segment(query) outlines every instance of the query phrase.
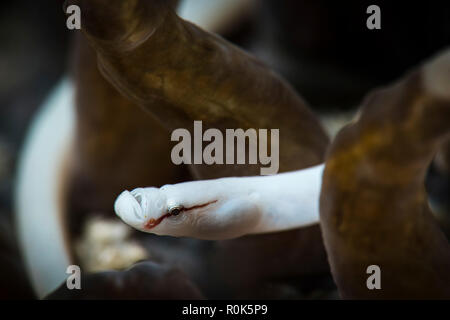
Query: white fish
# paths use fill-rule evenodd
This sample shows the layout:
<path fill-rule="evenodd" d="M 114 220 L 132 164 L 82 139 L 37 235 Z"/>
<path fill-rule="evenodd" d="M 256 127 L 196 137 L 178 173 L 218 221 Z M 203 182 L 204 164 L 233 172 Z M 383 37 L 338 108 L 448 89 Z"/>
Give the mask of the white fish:
<path fill-rule="evenodd" d="M 270 176 L 238 177 L 196 181 L 181 183 L 173 185 L 166 185 L 160 188 L 139 188 L 132 191 L 123 191 L 115 202 L 115 212 L 124 222 L 141 231 L 161 235 L 165 235 L 213 240 L 234 238 L 248 234 L 267 233 L 285 230 L 307 226 L 319 222 L 319 200 L 324 164 L 309 168 Z"/>

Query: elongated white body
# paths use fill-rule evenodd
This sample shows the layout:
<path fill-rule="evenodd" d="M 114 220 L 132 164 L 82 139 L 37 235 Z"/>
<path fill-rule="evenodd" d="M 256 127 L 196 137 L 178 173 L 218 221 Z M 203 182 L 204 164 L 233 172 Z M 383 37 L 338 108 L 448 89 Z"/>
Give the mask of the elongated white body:
<path fill-rule="evenodd" d="M 73 108 L 74 87 L 68 79 L 64 78 L 53 91 L 39 111 L 31 127 L 21 154 L 18 166 L 18 174 L 16 178 L 15 199 L 16 224 L 21 250 L 31 283 L 37 296 L 42 298 L 55 289 L 67 279 L 66 269 L 72 262 L 66 231 L 62 228 L 64 224 L 64 195 L 66 179 L 67 165 L 74 135 L 75 123 L 75 116 Z"/>
<path fill-rule="evenodd" d="M 164 186 L 160 188 L 139 188 L 130 192 L 125 191 L 116 199 L 115 210 L 117 214 L 123 221 L 139 230 L 161 235 L 182 236 L 212 240 L 233 238 L 248 234 L 265 233 L 292 229 L 310 225 L 319 222 L 319 200 L 322 174 L 324 165 L 319 165 L 306 169 L 269 176 L 223 178 L 219 179 L 196 181 Z"/>

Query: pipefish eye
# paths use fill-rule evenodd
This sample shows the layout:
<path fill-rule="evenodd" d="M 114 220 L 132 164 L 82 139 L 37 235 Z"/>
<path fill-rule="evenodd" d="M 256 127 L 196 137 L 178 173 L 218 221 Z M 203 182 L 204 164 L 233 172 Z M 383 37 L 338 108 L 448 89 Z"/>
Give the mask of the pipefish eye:
<path fill-rule="evenodd" d="M 176 216 L 180 214 L 183 209 L 183 207 L 181 206 L 175 206 L 170 208 L 169 208 L 168 212 L 170 216 Z"/>

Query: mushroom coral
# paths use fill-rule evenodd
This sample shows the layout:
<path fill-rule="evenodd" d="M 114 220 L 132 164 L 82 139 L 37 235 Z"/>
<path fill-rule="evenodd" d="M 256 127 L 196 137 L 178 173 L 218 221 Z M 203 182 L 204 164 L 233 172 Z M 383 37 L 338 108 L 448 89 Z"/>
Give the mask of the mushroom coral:
<path fill-rule="evenodd" d="M 311 167 L 322 162 L 329 140 L 318 120 L 300 96 L 280 77 L 262 63 L 220 37 L 207 32 L 178 17 L 169 3 L 160 0 L 148 1 L 127 0 L 112 4 L 103 0 L 69 0 L 64 5 L 78 4 L 83 12 L 83 32 L 97 53 L 99 67 L 104 77 L 118 89 L 128 100 L 141 107 L 155 117 L 168 132 L 179 127 L 190 128 L 194 120 L 202 120 L 204 128 L 215 128 L 222 130 L 229 128 L 279 128 L 281 149 L 279 162 L 281 172 Z M 209 293 L 216 290 L 213 297 L 223 297 L 224 291 L 229 296 L 252 297 L 261 293 L 260 286 L 267 287 L 267 282 L 278 283 L 312 274 L 328 275 L 328 266 L 319 226 L 315 225 L 307 228 L 266 235 L 250 236 L 234 240 L 191 244 L 193 248 L 204 255 L 199 261 L 203 263 L 201 271 L 196 269 L 197 279 L 203 283 L 202 289 Z M 245 176 L 259 174 L 259 165 L 190 165 L 194 177 L 204 179 L 231 176 Z M 94 172 L 99 167 L 103 173 L 108 169 L 112 178 L 127 171 L 123 168 L 120 172 L 113 169 L 116 162 L 107 164 L 103 169 L 95 157 L 103 156 L 99 150 L 79 147 L 81 158 L 93 160 L 84 162 L 87 167 L 82 169 Z M 101 130 L 108 129 L 108 136 L 118 140 L 114 144 L 116 155 L 120 158 L 121 143 L 128 141 L 119 131 L 113 132 L 108 128 L 91 126 L 91 134 L 101 137 Z M 138 158 L 138 153 L 124 155 L 127 161 L 136 164 L 131 173 L 150 165 L 158 171 L 157 163 Z M 159 251 L 161 241 L 146 237 L 143 241 L 154 251 Z M 123 115 L 128 117 L 127 112 L 138 114 L 133 105 L 124 103 L 122 107 Z M 108 120 L 120 127 L 120 112 Z M 82 110 L 89 118 L 97 112 L 94 107 Z M 145 175 L 138 179 L 149 179 L 146 185 L 159 183 L 150 176 Z M 99 185 L 110 189 L 106 180 L 99 179 Z M 91 83 L 83 79 L 78 85 L 88 87 Z M 109 117 L 107 107 L 102 107 L 105 117 Z M 89 144 L 89 136 L 78 143 Z M 94 150 L 93 157 L 89 158 L 89 150 Z M 101 116 L 96 116 L 98 121 L 104 122 Z M 125 151 L 132 147 L 125 143 Z M 152 148 L 148 146 L 146 152 L 150 153 Z M 80 123 L 79 128 L 88 126 Z M 146 137 L 152 134 L 141 133 Z"/>
<path fill-rule="evenodd" d="M 450 51 L 447 50 L 394 84 L 371 93 L 364 101 L 357 119 L 339 132 L 327 154 L 320 201 L 321 226 L 333 276 L 343 298 L 373 299 L 430 298 L 450 298 L 450 245 L 433 217 L 428 205 L 424 181 L 427 170 L 437 151 L 450 137 Z M 365 273 L 370 265 L 378 265 L 381 272 L 381 290 L 369 290 L 365 283 L 370 274 Z"/>
<path fill-rule="evenodd" d="M 320 163 L 323 159 L 323 153 L 328 143 L 328 137 L 317 119 L 305 103 L 286 82 L 260 61 L 218 36 L 207 32 L 178 17 L 171 6 L 164 1 L 125 1 L 112 5 L 103 0 L 86 1 L 82 0 L 70 0 L 65 3 L 79 5 L 84 14 L 82 30 L 98 54 L 99 67 L 105 77 L 121 92 L 160 120 L 166 129 L 191 128 L 194 120 L 203 120 L 204 129 L 215 128 L 222 130 L 227 128 L 258 129 L 277 128 L 281 129 L 280 143 L 283 147 L 283 152 L 280 156 L 280 171 L 289 171 Z M 259 174 L 259 166 L 255 165 L 192 165 L 195 176 L 202 179 L 236 175 L 250 175 Z"/>

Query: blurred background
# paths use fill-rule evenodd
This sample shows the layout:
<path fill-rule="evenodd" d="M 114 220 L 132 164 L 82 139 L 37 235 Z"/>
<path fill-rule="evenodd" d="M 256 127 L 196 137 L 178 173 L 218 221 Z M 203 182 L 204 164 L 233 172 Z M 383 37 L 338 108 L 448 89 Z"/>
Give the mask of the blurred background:
<path fill-rule="evenodd" d="M 351 117 L 361 99 L 373 88 L 384 85 L 400 77 L 407 70 L 450 44 L 450 3 L 442 1 L 429 1 L 418 4 L 382 1 L 348 1 L 344 2 L 317 0 L 245 0 L 246 5 L 242 5 L 233 17 L 220 24 L 218 31 L 226 38 L 252 52 L 284 76 L 321 116 L 332 134 Z M 69 69 L 74 35 L 77 31 L 69 31 L 66 27 L 66 19 L 62 10 L 62 0 L 5 0 L 0 2 L 0 298 L 35 298 L 22 263 L 15 232 L 13 199 L 14 181 L 17 160 L 28 128 L 36 112 L 50 91 Z M 430 176 L 428 188 L 440 202 L 448 204 L 448 178 L 436 174 Z M 366 7 L 371 4 L 379 4 L 382 14 L 382 30 L 368 30 L 366 26 Z M 191 6 L 183 3 L 185 15 L 194 17 L 207 8 L 203 0 L 190 0 Z"/>

